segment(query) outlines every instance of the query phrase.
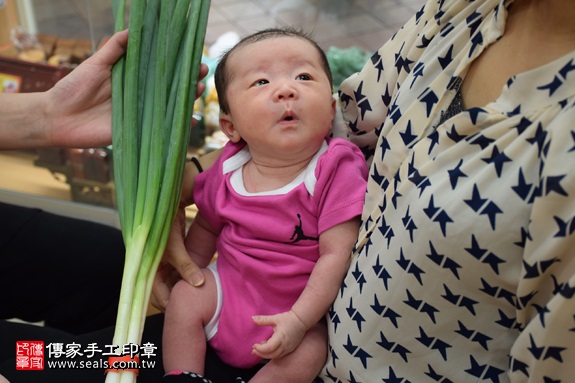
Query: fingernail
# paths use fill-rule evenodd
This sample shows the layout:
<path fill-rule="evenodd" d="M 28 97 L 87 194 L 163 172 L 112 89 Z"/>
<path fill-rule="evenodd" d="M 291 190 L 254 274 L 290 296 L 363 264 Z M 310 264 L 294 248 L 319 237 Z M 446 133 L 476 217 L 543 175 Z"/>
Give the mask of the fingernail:
<path fill-rule="evenodd" d="M 196 287 L 200 286 L 203 284 L 204 280 L 203 273 L 199 272 L 193 274 L 191 280 L 191 284 Z"/>

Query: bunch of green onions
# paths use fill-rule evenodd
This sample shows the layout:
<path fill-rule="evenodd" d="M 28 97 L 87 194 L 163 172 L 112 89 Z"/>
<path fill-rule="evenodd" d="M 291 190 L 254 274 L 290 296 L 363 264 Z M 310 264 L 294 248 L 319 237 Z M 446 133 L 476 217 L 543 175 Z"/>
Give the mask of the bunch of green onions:
<path fill-rule="evenodd" d="M 114 174 L 117 204 L 126 253 L 118 313 L 113 342 L 121 351 L 124 345 L 140 345 L 152 285 L 179 203 L 182 178 L 187 151 L 192 115 L 210 4 L 210 0 L 131 0 L 129 7 L 129 32 L 127 55 L 115 64 L 112 73 L 112 110 Z M 125 29 L 126 0 L 113 0 L 113 6 L 116 32 Z M 106 382 L 136 382 L 136 373 L 132 371 L 112 370 L 107 373 Z"/>

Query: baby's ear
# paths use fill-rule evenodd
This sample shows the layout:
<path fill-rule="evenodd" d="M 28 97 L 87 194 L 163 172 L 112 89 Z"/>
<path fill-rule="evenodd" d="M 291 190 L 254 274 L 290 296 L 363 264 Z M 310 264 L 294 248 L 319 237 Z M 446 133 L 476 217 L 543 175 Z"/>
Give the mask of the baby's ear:
<path fill-rule="evenodd" d="M 230 115 L 228 114 L 221 114 L 219 120 L 220 128 L 223 133 L 234 143 L 240 142 L 241 137 L 238 131 L 236 130 Z"/>

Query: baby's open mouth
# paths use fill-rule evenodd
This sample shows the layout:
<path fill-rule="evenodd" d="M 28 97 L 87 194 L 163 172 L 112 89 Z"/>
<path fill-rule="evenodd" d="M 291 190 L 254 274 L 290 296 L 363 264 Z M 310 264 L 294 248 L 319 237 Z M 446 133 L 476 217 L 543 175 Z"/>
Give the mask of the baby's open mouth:
<path fill-rule="evenodd" d="M 293 111 L 286 111 L 283 115 L 281 119 L 281 121 L 293 121 L 297 119 L 297 117 Z"/>

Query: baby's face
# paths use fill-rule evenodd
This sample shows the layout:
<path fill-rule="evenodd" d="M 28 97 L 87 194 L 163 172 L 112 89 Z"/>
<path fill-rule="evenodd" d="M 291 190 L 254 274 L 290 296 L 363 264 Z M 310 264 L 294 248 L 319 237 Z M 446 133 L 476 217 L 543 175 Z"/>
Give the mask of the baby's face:
<path fill-rule="evenodd" d="M 303 38 L 283 36 L 264 40 L 240 48 L 229 57 L 228 65 L 230 76 L 230 81 L 227 92 L 230 112 L 228 116 L 239 136 L 247 142 L 251 151 L 259 149 L 268 151 L 270 155 L 286 155 L 301 154 L 317 151 L 330 129 L 335 112 L 335 104 L 329 79 L 322 66 L 320 55 L 314 46 Z"/>

